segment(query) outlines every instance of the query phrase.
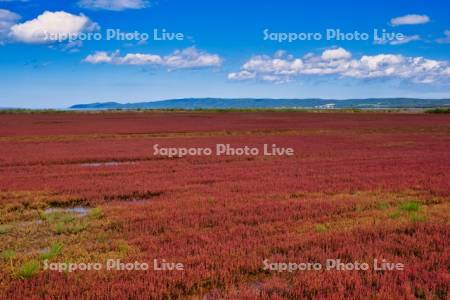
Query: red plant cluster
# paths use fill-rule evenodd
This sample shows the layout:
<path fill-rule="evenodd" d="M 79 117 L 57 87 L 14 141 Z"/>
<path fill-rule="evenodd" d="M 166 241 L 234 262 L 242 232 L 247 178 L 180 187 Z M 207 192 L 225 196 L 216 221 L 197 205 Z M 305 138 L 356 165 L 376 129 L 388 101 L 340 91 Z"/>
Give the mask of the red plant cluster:
<path fill-rule="evenodd" d="M 68 274 L 45 271 L 28 280 L 16 280 L 0 272 L 0 282 L 8 299 L 39 298 L 114 298 L 118 299 L 225 298 L 235 299 L 366 298 L 397 299 L 430 298 L 447 299 L 449 295 L 449 214 L 450 119 L 446 116 L 418 114 L 372 113 L 193 113 L 135 113 L 0 115 L 0 192 L 49 192 L 60 196 L 62 202 L 101 206 L 117 232 L 136 250 L 126 260 L 152 262 L 154 258 L 184 263 L 186 271 L 81 272 Z M 152 155 L 154 143 L 166 147 L 215 147 L 219 143 L 241 147 L 247 145 L 261 149 L 266 144 L 294 148 L 295 156 L 194 156 L 171 158 Z M 362 261 L 372 264 L 373 259 L 384 259 L 405 264 L 405 271 L 317 271 L 279 272 L 264 270 L 263 260 L 282 262 L 324 262 L 336 258 L 346 262 Z M 402 202 L 420 202 L 420 211 L 412 213 L 401 209 Z M 18 198 L 1 197 L 0 205 L 9 205 Z"/>

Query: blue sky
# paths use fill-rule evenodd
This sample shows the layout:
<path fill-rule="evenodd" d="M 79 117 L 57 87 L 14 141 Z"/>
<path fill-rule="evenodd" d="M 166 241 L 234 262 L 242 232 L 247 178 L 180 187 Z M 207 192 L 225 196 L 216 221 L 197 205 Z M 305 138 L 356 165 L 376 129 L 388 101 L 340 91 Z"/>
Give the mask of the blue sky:
<path fill-rule="evenodd" d="M 446 1 L 401 0 L 379 1 L 369 5 L 362 1 L 257 1 L 103 0 L 46 1 L 28 0 L 0 0 L 0 107 L 62 108 L 77 103 L 113 101 L 132 102 L 191 97 L 215 97 L 332 98 L 337 99 L 363 97 L 418 97 L 431 98 L 450 97 L 450 3 Z M 150 34 L 148 40 L 106 40 L 106 33 L 109 29 Z M 180 40 L 154 40 L 154 29 L 183 34 Z M 374 41 L 374 29 L 404 35 L 393 40 Z M 337 31 L 350 34 L 342 40 L 326 39 L 326 31 Z M 347 40 L 356 32 L 369 34 L 367 40 Z M 88 35 L 101 34 L 99 40 L 79 40 Z M 297 40 L 308 34 L 320 33 L 322 37 Z M 279 42 L 284 33 L 298 39 Z M 55 35 L 62 41 L 54 41 Z"/>

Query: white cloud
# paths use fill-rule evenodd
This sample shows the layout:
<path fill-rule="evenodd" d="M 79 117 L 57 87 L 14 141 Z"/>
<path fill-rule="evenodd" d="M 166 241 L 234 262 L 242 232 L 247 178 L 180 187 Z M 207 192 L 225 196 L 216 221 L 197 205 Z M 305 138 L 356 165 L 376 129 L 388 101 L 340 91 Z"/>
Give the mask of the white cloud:
<path fill-rule="evenodd" d="M 256 74 L 252 72 L 250 72 L 246 70 L 242 70 L 242 71 L 231 73 L 228 74 L 228 79 L 233 80 L 244 80 L 251 79 L 255 78 Z"/>
<path fill-rule="evenodd" d="M 414 35 L 410 36 L 405 36 L 401 39 L 392 41 L 388 44 L 392 45 L 399 45 L 421 40 L 421 39 L 420 35 Z"/>
<path fill-rule="evenodd" d="M 144 0 L 82 0 L 79 2 L 79 6 L 90 9 L 99 9 L 116 11 L 120 11 L 130 9 L 141 9 L 149 6 L 149 2 Z"/>
<path fill-rule="evenodd" d="M 159 65 L 164 63 L 163 59 L 158 55 L 149 54 L 131 53 L 132 54 L 127 54 L 123 57 L 119 58 L 120 60 L 120 64 L 137 65 Z"/>
<path fill-rule="evenodd" d="M 427 83 L 448 80 L 450 64 L 448 61 L 441 61 L 423 58 L 424 57 L 410 57 L 391 54 L 365 55 L 357 59 L 352 58 L 351 53 L 344 49 L 338 48 L 339 49 L 326 50 L 319 55 L 309 54 L 301 58 L 297 58 L 290 56 L 276 57 L 272 57 L 264 55 L 258 55 L 253 57 L 243 64 L 240 71 L 227 74 L 229 80 L 238 80 L 259 79 L 264 81 L 277 82 L 286 82 L 304 76 L 334 75 L 340 77 L 357 78 L 361 79 L 380 78 L 398 78 L 414 82 Z"/>
<path fill-rule="evenodd" d="M 164 61 L 167 66 L 171 69 L 192 68 L 199 68 L 206 67 L 221 66 L 222 60 L 217 54 L 211 54 L 204 52 L 199 52 L 195 47 L 191 47 L 180 51 L 176 51 L 172 54 L 164 57 Z"/>
<path fill-rule="evenodd" d="M 109 63 L 113 63 L 113 62 L 116 58 L 118 54 L 118 52 L 117 51 L 111 54 L 107 52 L 103 51 L 98 51 L 93 54 L 87 56 L 84 60 L 84 62 L 90 63 L 92 64 Z"/>
<path fill-rule="evenodd" d="M 409 14 L 404 16 L 393 18 L 390 22 L 391 26 L 410 25 L 427 24 L 430 20 L 430 18 L 426 15 Z"/>
<path fill-rule="evenodd" d="M 101 51 L 96 52 L 88 56 L 84 60 L 84 62 L 95 64 L 104 63 L 118 65 L 149 65 L 165 67 L 170 70 L 181 69 L 206 68 L 207 67 L 217 67 L 222 64 L 222 60 L 217 54 L 211 54 L 197 50 L 194 46 L 183 50 L 178 50 L 171 54 L 166 56 L 162 56 L 154 54 L 130 53 L 124 56 L 120 56 L 119 50 L 112 53 Z"/>
<path fill-rule="evenodd" d="M 439 43 L 450 43 L 450 30 L 446 30 L 444 33 L 445 37 L 437 39 L 436 41 Z"/>
<path fill-rule="evenodd" d="M 99 28 L 98 24 L 91 22 L 84 14 L 74 15 L 63 11 L 53 12 L 46 11 L 34 19 L 12 26 L 10 34 L 15 40 L 27 43 L 47 43 L 54 42 L 50 36 L 66 36 L 72 34 L 77 34 L 81 32 L 97 30 Z"/>
<path fill-rule="evenodd" d="M 2 9 L 0 9 L 0 44 L 2 44 L 4 40 L 8 39 L 8 35 L 12 26 L 20 19 L 20 16 L 17 14 L 8 10 Z"/>
<path fill-rule="evenodd" d="M 351 53 L 342 48 L 336 48 L 338 49 L 333 49 L 325 50 L 322 54 L 322 59 L 325 60 L 345 59 L 347 59 L 351 57 Z"/>

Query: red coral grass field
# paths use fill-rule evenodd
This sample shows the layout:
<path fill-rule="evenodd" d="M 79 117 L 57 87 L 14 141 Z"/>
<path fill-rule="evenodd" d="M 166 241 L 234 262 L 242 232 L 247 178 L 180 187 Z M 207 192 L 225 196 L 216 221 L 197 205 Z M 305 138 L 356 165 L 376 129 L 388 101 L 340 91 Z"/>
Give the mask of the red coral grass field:
<path fill-rule="evenodd" d="M 0 298 L 5 299 L 306 299 L 449 299 L 450 223 L 450 118 L 446 115 L 416 113 L 352 112 L 315 113 L 295 112 L 145 112 L 0 114 Z M 295 155 L 198 155 L 175 157 L 153 154 L 156 143 L 161 147 L 181 148 L 215 148 L 217 144 L 263 148 L 265 144 L 292 148 Z M 61 271 L 45 268 L 46 264 L 103 263 L 109 259 L 130 263 L 147 262 L 148 270 L 90 270 Z M 322 268 L 315 270 L 282 270 L 283 263 L 295 266 L 308 262 L 321 264 Z M 183 264 L 182 270 L 154 270 L 155 261 Z M 374 262 L 403 265 L 402 269 L 374 269 Z M 369 270 L 350 269 L 356 262 L 369 264 Z M 331 266 L 327 270 L 327 262 L 342 261 L 340 268 Z"/>

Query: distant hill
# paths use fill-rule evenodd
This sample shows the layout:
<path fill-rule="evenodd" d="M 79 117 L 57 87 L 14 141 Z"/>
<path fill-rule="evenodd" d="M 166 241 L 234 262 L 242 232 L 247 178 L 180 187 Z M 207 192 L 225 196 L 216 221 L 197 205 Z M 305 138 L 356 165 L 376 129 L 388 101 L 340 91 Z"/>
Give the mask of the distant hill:
<path fill-rule="evenodd" d="M 248 98 L 234 99 L 212 98 L 187 98 L 183 99 L 175 99 L 151 102 L 129 103 L 106 102 L 102 103 L 80 104 L 71 106 L 70 109 L 85 110 L 129 109 L 255 109 L 280 108 L 316 108 L 320 109 L 347 108 L 384 109 L 382 108 L 419 108 L 450 107 L 450 99 L 427 99 L 405 98 L 378 98 L 338 100 L 324 99 L 258 99 Z"/>

